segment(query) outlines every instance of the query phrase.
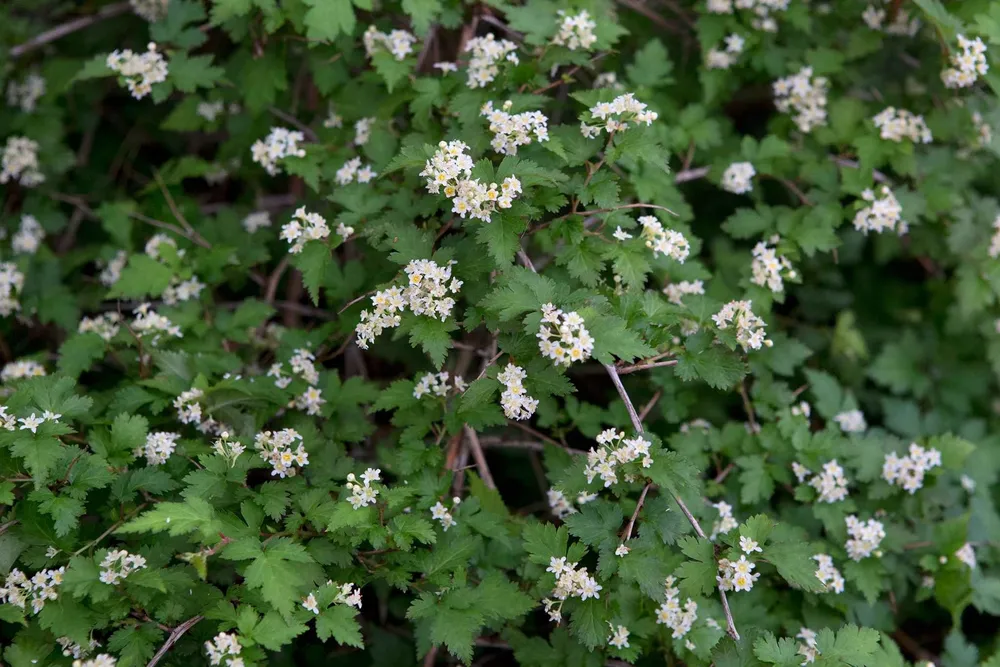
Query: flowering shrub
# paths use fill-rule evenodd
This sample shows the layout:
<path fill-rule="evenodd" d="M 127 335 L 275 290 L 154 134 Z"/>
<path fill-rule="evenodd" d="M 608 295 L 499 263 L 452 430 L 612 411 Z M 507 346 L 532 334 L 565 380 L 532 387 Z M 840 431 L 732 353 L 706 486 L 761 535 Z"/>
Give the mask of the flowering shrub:
<path fill-rule="evenodd" d="M 15 0 L 0 5 L 3 106 L 0 112 L 0 664 L 108 667 L 306 665 L 781 665 L 998 667 L 1000 607 L 1000 403 L 1000 207 L 997 188 L 1000 3 L 983 0 L 486 0 L 96 0 L 86 3 Z"/>

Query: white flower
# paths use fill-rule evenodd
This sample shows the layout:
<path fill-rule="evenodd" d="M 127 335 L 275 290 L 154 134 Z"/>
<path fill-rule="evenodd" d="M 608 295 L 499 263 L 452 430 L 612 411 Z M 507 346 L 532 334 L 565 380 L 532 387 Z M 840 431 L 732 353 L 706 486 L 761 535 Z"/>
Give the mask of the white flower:
<path fill-rule="evenodd" d="M 0 589 L 0 604 L 9 604 L 25 611 L 29 604 L 33 614 L 38 614 L 44 607 L 47 601 L 58 599 L 58 587 L 62 584 L 65 567 L 57 569 L 40 570 L 30 578 L 16 568 L 12 569 Z"/>
<path fill-rule="evenodd" d="M 766 325 L 763 320 L 754 314 L 751 309 L 752 301 L 731 301 L 723 306 L 712 318 L 716 325 L 721 331 L 729 328 L 730 324 L 735 323 L 737 331 L 736 339 L 745 351 L 758 350 L 763 346 L 771 347 L 774 343 L 765 337 L 764 329 Z"/>
<path fill-rule="evenodd" d="M 926 472 L 942 464 L 941 452 L 933 448 L 924 448 L 912 442 L 909 447 L 909 453 L 900 459 L 894 450 L 885 456 L 882 472 L 882 478 L 889 483 L 900 487 L 912 494 L 922 487 Z"/>
<path fill-rule="evenodd" d="M 362 166 L 360 157 L 354 157 L 343 164 L 337 171 L 335 175 L 335 181 L 340 185 L 348 185 L 356 179 L 358 183 L 367 183 L 373 180 L 377 177 L 377 173 L 373 170 L 370 164 Z"/>
<path fill-rule="evenodd" d="M 630 548 L 623 543 L 617 547 L 615 551 L 615 555 L 619 557 L 623 557 L 629 554 Z"/>
<path fill-rule="evenodd" d="M 452 514 L 445 505 L 444 505 L 439 501 L 430 508 L 431 515 L 433 519 L 438 521 L 441 523 L 443 531 L 447 531 L 448 529 L 456 524 Z"/>
<path fill-rule="evenodd" d="M 863 413 L 859 410 L 855 409 L 842 412 L 834 416 L 833 420 L 837 423 L 843 432 L 848 433 L 862 433 L 866 430 L 867 426 Z"/>
<path fill-rule="evenodd" d="M 35 110 L 37 102 L 46 92 L 46 80 L 36 73 L 30 73 L 19 83 L 12 81 L 8 84 L 6 97 L 8 106 L 19 108 L 23 113 L 30 113 Z"/>
<path fill-rule="evenodd" d="M 977 565 L 977 561 L 973 547 L 970 543 L 966 543 L 954 553 L 955 557 L 961 562 L 966 565 L 971 569 L 976 569 Z"/>
<path fill-rule="evenodd" d="M 856 515 L 850 515 L 845 518 L 849 538 L 845 544 L 845 548 L 850 558 L 856 562 L 873 555 L 880 557 L 882 553 L 877 549 L 885 535 L 883 524 L 875 519 L 870 519 L 864 522 L 857 519 Z"/>
<path fill-rule="evenodd" d="M 34 435 L 37 431 L 37 429 L 44 421 L 44 419 L 39 417 L 33 412 L 29 417 L 19 418 L 18 421 L 21 425 L 20 430 L 30 430 Z"/>
<path fill-rule="evenodd" d="M 808 133 L 818 126 L 826 125 L 827 119 L 826 109 L 828 80 L 824 77 L 813 77 L 813 68 L 804 66 L 798 73 L 775 81 L 773 85 L 776 106 L 779 111 L 793 114 L 793 120 L 801 132 Z"/>
<path fill-rule="evenodd" d="M 814 662 L 820 654 L 817 644 L 817 636 L 815 632 L 805 627 L 801 627 L 799 632 L 795 637 L 803 640 L 803 643 L 799 644 L 797 654 L 803 656 L 802 666 Z"/>
<path fill-rule="evenodd" d="M 723 174 L 722 178 L 721 187 L 726 190 L 735 194 L 744 194 L 750 192 L 753 188 L 752 179 L 756 173 L 755 169 L 751 163 L 747 162 L 738 162 L 730 165 Z"/>
<path fill-rule="evenodd" d="M 585 327 L 583 318 L 575 311 L 567 313 L 550 303 L 541 306 L 543 316 L 537 336 L 542 355 L 555 361 L 557 365 L 567 366 L 576 361 L 584 361 L 591 356 L 595 342 Z"/>
<path fill-rule="evenodd" d="M 534 413 L 540 401 L 529 396 L 522 383 L 527 375 L 526 370 L 509 362 L 504 370 L 498 374 L 497 379 L 505 388 L 501 395 L 501 405 L 507 418 L 517 420 L 529 419 Z"/>
<path fill-rule="evenodd" d="M 947 88 L 959 88 L 972 86 L 977 80 L 979 76 L 985 75 L 989 68 L 985 54 L 986 46 L 981 38 L 977 37 L 973 41 L 961 34 L 957 34 L 957 40 L 963 53 L 952 53 L 950 59 L 951 67 L 944 70 L 941 74 L 942 80 Z"/>
<path fill-rule="evenodd" d="M 136 315 L 130 326 L 137 336 L 141 338 L 152 332 L 152 343 L 155 347 L 162 333 L 179 338 L 183 337 L 180 327 L 174 324 L 167 318 L 155 312 L 149 303 L 143 303 L 132 311 Z"/>
<path fill-rule="evenodd" d="M 129 0 L 130 5 L 136 14 L 148 22 L 153 23 L 163 19 L 167 15 L 170 0 Z"/>
<path fill-rule="evenodd" d="M 738 527 L 738 523 L 735 519 L 732 513 L 732 506 L 724 501 L 720 501 L 711 505 L 719 512 L 719 519 L 714 522 L 709 539 L 713 542 L 719 534 L 725 534 Z"/>
<path fill-rule="evenodd" d="M 676 305 L 683 305 L 682 299 L 686 295 L 701 295 L 705 294 L 703 280 L 695 281 L 682 281 L 678 283 L 672 283 L 663 288 L 663 292 L 667 297 L 670 302 Z"/>
<path fill-rule="evenodd" d="M 181 302 L 197 299 L 206 286 L 195 276 L 183 281 L 178 281 L 176 275 L 169 286 L 165 288 L 162 297 L 165 304 L 170 305 L 174 305 Z"/>
<path fill-rule="evenodd" d="M 537 111 L 529 111 L 516 114 L 508 113 L 513 104 L 510 100 L 504 103 L 502 109 L 494 109 L 492 101 L 488 101 L 481 110 L 480 115 L 487 117 L 489 121 L 489 129 L 494 135 L 491 145 L 497 153 L 508 155 L 516 155 L 519 146 L 528 145 L 535 139 L 540 142 L 548 141 L 548 120 L 545 115 Z"/>
<path fill-rule="evenodd" d="M 581 121 L 581 133 L 588 138 L 593 138 L 600 135 L 602 131 L 612 132 L 625 131 L 630 127 L 630 123 L 644 123 L 648 126 L 659 117 L 657 112 L 648 110 L 646 104 L 637 100 L 632 93 L 626 93 L 617 97 L 612 102 L 599 102 L 588 110 L 591 119 Z"/>
<path fill-rule="evenodd" d="M 414 35 L 404 30 L 393 30 L 388 34 L 380 31 L 373 25 L 369 25 L 363 36 L 363 42 L 369 59 L 376 53 L 383 50 L 388 52 L 398 61 L 402 61 L 413 52 L 413 46 L 418 41 Z"/>
<path fill-rule="evenodd" d="M 248 214 L 243 220 L 242 224 L 247 233 L 252 234 L 263 228 L 267 228 L 272 226 L 270 214 L 266 211 L 259 211 Z"/>
<path fill-rule="evenodd" d="M 295 429 L 288 428 L 278 431 L 262 431 L 255 436 L 254 445 L 260 457 L 272 466 L 272 476 L 283 478 L 296 475 L 302 466 L 308 465 L 308 454 L 305 450 L 303 443 L 303 438 Z"/>
<path fill-rule="evenodd" d="M 21 310 L 21 305 L 18 298 L 24 285 L 25 277 L 13 262 L 0 262 L 0 316 L 5 317 Z"/>
<path fill-rule="evenodd" d="M 46 177 L 40 172 L 38 154 L 39 144 L 35 141 L 22 136 L 12 136 L 7 139 L 0 162 L 2 162 L 2 171 L 0 171 L 0 185 L 13 180 L 28 188 L 36 186 L 44 182 Z"/>
<path fill-rule="evenodd" d="M 356 231 L 353 227 L 348 226 L 341 222 L 337 226 L 335 231 L 337 235 L 341 237 L 342 241 L 347 241 L 350 236 Z"/>
<path fill-rule="evenodd" d="M 881 188 L 882 198 L 877 198 L 872 190 L 866 189 L 862 194 L 862 198 L 871 204 L 857 212 L 853 220 L 854 228 L 866 234 L 870 231 L 880 233 L 887 230 L 896 232 L 901 235 L 905 234 L 908 229 L 908 224 L 901 219 L 902 207 L 887 185 Z"/>
<path fill-rule="evenodd" d="M 880 129 L 880 138 L 899 143 L 906 139 L 916 143 L 931 143 L 932 135 L 922 116 L 914 114 L 904 109 L 897 109 L 890 106 L 872 118 L 875 127 Z"/>
<path fill-rule="evenodd" d="M 225 107 L 225 103 L 219 99 L 215 101 L 205 101 L 199 102 L 196 108 L 197 115 L 210 123 L 214 123 L 217 119 L 224 111 Z"/>
<path fill-rule="evenodd" d="M 965 474 L 962 474 L 960 480 L 961 485 L 966 492 L 970 493 L 974 493 L 977 485 L 976 481 L 971 477 Z"/>
<path fill-rule="evenodd" d="M 302 602 L 302 607 L 318 616 L 319 610 L 317 600 L 314 594 L 310 593 Z"/>
<path fill-rule="evenodd" d="M 744 50 L 745 41 L 740 35 L 734 34 L 730 34 L 725 39 L 725 48 L 722 50 L 715 48 L 711 48 L 707 53 L 705 58 L 706 64 L 709 69 L 728 69 L 737 62 L 739 54 Z"/>
<path fill-rule="evenodd" d="M 615 626 L 609 622 L 612 632 L 607 641 L 609 645 L 620 649 L 629 647 L 629 643 L 628 638 L 630 633 L 626 627 L 622 625 Z"/>
<path fill-rule="evenodd" d="M 752 260 L 751 267 L 752 275 L 751 280 L 755 285 L 766 286 L 774 293 L 782 293 L 784 289 L 784 279 L 795 279 L 797 275 L 790 261 L 783 255 L 778 255 L 775 247 L 770 247 L 766 241 L 756 243 L 752 251 Z M 772 245 L 776 245 L 781 239 L 776 235 L 769 240 Z"/>
<path fill-rule="evenodd" d="M 812 557 L 817 563 L 816 577 L 823 585 L 826 590 L 839 594 L 844 591 L 845 581 L 840 572 L 834 565 L 833 560 L 828 554 L 817 554 Z"/>
<path fill-rule="evenodd" d="M 452 212 L 458 213 L 463 219 L 467 216 L 490 223 L 492 214 L 496 209 L 510 209 L 513 201 L 522 191 L 521 181 L 514 176 L 506 177 L 501 184 L 491 183 L 487 185 L 470 178 L 473 165 L 472 159 L 467 153 L 468 147 L 464 142 L 458 141 L 442 142 L 432 158 L 426 162 L 419 176 L 426 177 L 427 191 L 433 194 L 442 193 L 451 200 L 453 205 Z"/>
<path fill-rule="evenodd" d="M 568 15 L 564 10 L 559 10 L 558 14 L 561 18 L 559 30 L 552 40 L 552 44 L 565 47 L 574 51 L 580 49 L 587 50 L 598 40 L 593 31 L 598 25 L 590 18 L 589 14 L 585 9 L 574 15 Z"/>
<path fill-rule="evenodd" d="M 642 227 L 641 235 L 647 247 L 651 249 L 655 259 L 661 253 L 681 263 L 688 257 L 690 250 L 690 244 L 682 234 L 674 230 L 664 228 L 658 219 L 653 215 L 639 217 L 638 221 Z"/>
<path fill-rule="evenodd" d="M 550 509 L 553 515 L 560 519 L 577 511 L 566 497 L 564 493 L 557 489 L 551 488 L 547 490 L 547 498 Z"/>
<path fill-rule="evenodd" d="M 211 665 L 220 665 L 227 656 L 239 656 L 242 649 L 236 634 L 220 633 L 214 637 L 212 641 L 205 642 L 204 646 L 209 657 Z M 233 667 L 232 662 L 227 659 L 227 667 Z"/>
<path fill-rule="evenodd" d="M 370 137 L 371 129 L 375 122 L 376 118 L 372 117 L 365 117 L 367 118 L 362 118 L 355 122 L 354 128 L 355 130 L 355 136 L 353 142 L 356 146 L 361 146 L 367 143 Z"/>
<path fill-rule="evenodd" d="M 438 70 L 443 74 L 453 73 L 458 71 L 458 67 L 456 63 L 452 62 L 442 61 L 434 64 L 433 67 Z"/>
<path fill-rule="evenodd" d="M 94 333 L 101 337 L 104 341 L 110 341 L 117 335 L 120 329 L 121 316 L 116 312 L 112 311 L 92 318 L 82 317 L 78 325 L 78 333 Z"/>
<path fill-rule="evenodd" d="M 283 226 L 279 237 L 290 244 L 289 253 L 298 254 L 302 252 L 307 242 L 315 240 L 323 240 L 329 237 L 330 230 L 325 219 L 317 213 L 308 213 L 304 207 L 300 207 L 294 213 L 291 221 Z"/>
<path fill-rule="evenodd" d="M 668 576 L 665 581 L 665 600 L 656 611 L 657 624 L 663 624 L 672 630 L 672 639 L 681 639 L 690 632 L 698 616 L 697 610 L 699 605 L 689 597 L 683 607 L 680 602 L 680 591 L 675 585 L 677 580 L 672 576 Z"/>
<path fill-rule="evenodd" d="M 381 469 L 367 469 L 362 476 L 363 485 L 356 482 L 356 478 L 353 473 L 349 474 L 346 486 L 351 493 L 347 500 L 355 510 L 357 510 L 367 505 L 375 505 L 380 490 L 371 485 L 374 481 L 380 481 Z"/>
<path fill-rule="evenodd" d="M 265 139 L 255 141 L 251 148 L 253 162 L 260 164 L 269 175 L 277 175 L 280 171 L 280 161 L 288 157 L 305 157 L 305 149 L 299 147 L 299 143 L 305 140 L 302 132 L 289 130 L 281 127 L 272 127 L 269 133 Z"/>
<path fill-rule="evenodd" d="M 640 436 L 629 439 L 625 439 L 625 433 L 610 427 L 595 437 L 599 447 L 589 449 L 587 465 L 583 470 L 589 485 L 596 477 L 600 477 L 606 489 L 618 482 L 618 473 L 621 466 L 638 461 L 643 468 L 649 468 L 653 462 L 650 452 L 651 442 Z M 632 481 L 629 474 L 624 474 L 626 481 Z"/>
<path fill-rule="evenodd" d="M 158 51 L 155 43 L 150 42 L 145 53 L 135 53 L 129 49 L 113 51 L 107 58 L 106 63 L 109 69 L 119 74 L 135 99 L 140 99 L 151 93 L 153 84 L 165 82 L 168 72 L 168 66 L 166 60 Z"/>
<path fill-rule="evenodd" d="M 100 582 L 110 585 L 115 585 L 129 576 L 133 572 L 147 567 L 145 558 L 139 555 L 135 555 L 123 550 L 110 550 L 100 564 L 101 571 L 99 576 Z"/>
<path fill-rule="evenodd" d="M 624 241 L 634 238 L 631 234 L 625 231 L 618 225 L 615 231 L 612 235 L 615 239 L 619 241 Z"/>
<path fill-rule="evenodd" d="M 824 464 L 821 472 L 812 478 L 809 483 L 819 494 L 818 502 L 831 503 L 842 501 L 848 496 L 847 481 L 842 468 L 835 459 Z"/>
<path fill-rule="evenodd" d="M 335 110 L 332 104 L 328 108 L 328 115 L 323 123 L 323 127 L 330 129 L 341 128 L 343 125 L 343 118 Z"/>
<path fill-rule="evenodd" d="M 746 536 L 741 535 L 739 541 L 740 548 L 745 554 L 749 555 L 755 552 L 763 552 L 757 541 L 754 540 Z"/>
<path fill-rule="evenodd" d="M 0 373 L 0 382 L 6 383 L 24 378 L 46 376 L 45 368 L 37 362 L 30 360 L 15 360 L 17 361 L 7 363 Z"/>
<path fill-rule="evenodd" d="M 98 260 L 98 265 L 101 270 L 99 277 L 100 282 L 107 287 L 111 287 L 120 279 L 122 270 L 124 269 L 128 258 L 127 253 L 123 250 L 118 250 L 113 258 L 107 261 Z"/>
<path fill-rule="evenodd" d="M 719 589 L 723 591 L 749 592 L 761 574 L 752 572 L 756 564 L 747 560 L 745 555 L 741 555 L 739 560 L 734 562 L 727 559 L 721 559 L 718 564 L 720 574 L 716 578 Z"/>
<path fill-rule="evenodd" d="M 517 48 L 516 44 L 505 39 L 497 40 L 492 32 L 482 37 L 475 37 L 466 42 L 465 52 L 471 53 L 467 71 L 467 87 L 472 88 L 483 88 L 493 81 L 499 73 L 499 65 L 501 61 L 506 60 L 515 64 L 519 62 L 516 52 Z"/>
<path fill-rule="evenodd" d="M 895 15 L 893 21 L 887 25 L 883 25 L 887 14 L 886 9 L 869 4 L 861 15 L 865 24 L 873 30 L 882 31 L 890 35 L 914 37 L 920 29 L 920 21 L 916 18 L 911 19 L 909 13 L 904 6 L 898 6 L 894 8 Z"/>
<path fill-rule="evenodd" d="M 152 432 L 147 435 L 143 451 L 148 464 L 151 465 L 160 465 L 166 462 L 176 448 L 176 441 L 180 438 L 180 434 L 169 432 Z"/>

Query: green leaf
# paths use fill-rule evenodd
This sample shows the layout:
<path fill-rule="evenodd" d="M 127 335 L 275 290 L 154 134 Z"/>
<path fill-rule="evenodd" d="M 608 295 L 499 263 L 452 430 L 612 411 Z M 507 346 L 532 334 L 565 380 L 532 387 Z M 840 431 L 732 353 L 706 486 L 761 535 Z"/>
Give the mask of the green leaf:
<path fill-rule="evenodd" d="M 224 73 L 223 69 L 212 65 L 213 57 L 209 55 L 188 56 L 183 53 L 178 53 L 169 60 L 169 79 L 180 92 L 193 93 L 199 88 L 213 89 L 222 78 Z"/>
<path fill-rule="evenodd" d="M 747 370 L 745 362 L 735 353 L 718 346 L 712 346 L 697 352 L 683 351 L 678 357 L 678 364 L 674 367 L 677 376 L 686 381 L 702 379 L 710 386 L 717 389 L 729 389 L 739 383 L 746 374 Z"/>
<path fill-rule="evenodd" d="M 629 78 L 635 86 L 644 86 L 652 88 L 669 86 L 674 80 L 672 76 L 673 64 L 668 51 L 661 41 L 657 39 L 652 39 L 636 52 L 633 64 L 625 67 Z"/>
<path fill-rule="evenodd" d="M 309 39 L 322 41 L 333 40 L 342 34 L 349 35 L 353 33 L 356 22 L 355 16 L 350 0 L 303 0 L 309 8 L 305 15 L 306 34 Z"/>
<path fill-rule="evenodd" d="M 129 257 L 127 266 L 122 270 L 121 277 L 110 290 L 108 297 L 140 298 L 152 295 L 157 297 L 161 295 L 165 288 L 169 286 L 174 274 L 173 270 L 164 264 L 153 259 L 145 254 L 136 254 Z"/>
<path fill-rule="evenodd" d="M 307 289 L 311 299 L 315 305 L 319 305 L 319 289 L 332 260 L 329 249 L 324 243 L 317 241 L 312 241 L 306 243 L 301 253 L 292 255 L 293 265 L 301 271 L 303 283 Z"/>
<path fill-rule="evenodd" d="M 207 501 L 197 497 L 191 497 L 183 502 L 162 502 L 119 528 L 116 533 L 152 533 L 167 532 L 173 537 L 199 531 L 205 539 L 217 541 L 219 525 L 215 518 L 215 511 Z"/>
<path fill-rule="evenodd" d="M 76 378 L 84 371 L 90 368 L 95 362 L 104 358 L 106 347 L 105 341 L 95 333 L 84 333 L 71 336 L 60 346 L 57 365 L 60 371 L 71 377 Z"/>
<path fill-rule="evenodd" d="M 776 639 L 773 634 L 768 633 L 753 643 L 754 655 L 763 662 L 784 667 L 790 667 L 801 664 L 802 658 L 798 653 L 798 644 L 794 639 L 786 637 Z"/>
<path fill-rule="evenodd" d="M 340 603 L 323 610 L 316 618 L 316 634 L 324 642 L 331 638 L 339 644 L 352 646 L 360 648 L 364 648 L 364 641 L 361 635 L 360 626 L 356 618 L 357 611 L 352 607 Z"/>
<path fill-rule="evenodd" d="M 859 628 L 852 623 L 843 627 L 834 635 L 833 631 L 827 628 L 820 631 L 817 638 L 817 647 L 825 660 L 833 661 L 837 664 L 851 665 L 853 667 L 862 667 L 868 664 L 868 660 L 879 648 L 880 635 L 876 630 L 869 628 Z"/>
<path fill-rule="evenodd" d="M 711 542 L 692 536 L 688 536 L 680 539 L 678 543 L 684 555 L 690 559 L 677 568 L 676 574 L 681 581 L 682 586 L 689 594 L 705 596 L 710 594 L 717 586 L 718 565 L 714 556 L 713 546 Z"/>

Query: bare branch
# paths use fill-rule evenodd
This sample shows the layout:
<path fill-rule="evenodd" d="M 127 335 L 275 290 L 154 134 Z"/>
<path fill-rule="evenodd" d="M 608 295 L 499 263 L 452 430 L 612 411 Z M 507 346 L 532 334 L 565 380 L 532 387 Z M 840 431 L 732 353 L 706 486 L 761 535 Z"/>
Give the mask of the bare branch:
<path fill-rule="evenodd" d="M 643 506 L 648 493 L 653 484 L 652 482 L 648 482 L 644 487 L 637 502 L 637 505 L 627 525 L 623 538 L 623 542 L 631 539 L 634 526 L 640 512 Z"/>
<path fill-rule="evenodd" d="M 105 6 L 97 12 L 89 16 L 84 16 L 62 24 L 40 34 L 28 41 L 12 48 L 9 53 L 11 59 L 16 59 L 27 53 L 91 25 L 129 11 L 130 5 L 127 1 Z"/>
<path fill-rule="evenodd" d="M 485 456 L 477 435 L 473 429 L 469 426 L 465 425 L 464 430 L 469 448 L 474 459 L 479 473 L 484 483 L 489 489 L 496 490 L 496 486 L 486 461 Z"/>
<path fill-rule="evenodd" d="M 147 664 L 147 667 L 154 667 L 177 641 L 190 629 L 205 617 L 199 615 L 191 618 L 174 628 L 165 642 L 157 652 Z"/>

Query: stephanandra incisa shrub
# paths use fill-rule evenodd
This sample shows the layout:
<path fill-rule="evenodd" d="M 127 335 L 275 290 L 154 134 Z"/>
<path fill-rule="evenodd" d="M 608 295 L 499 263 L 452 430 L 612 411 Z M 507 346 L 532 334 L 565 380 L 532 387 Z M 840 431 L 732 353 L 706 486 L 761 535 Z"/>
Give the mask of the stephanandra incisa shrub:
<path fill-rule="evenodd" d="M 997 182 L 1000 2 L 989 0 L 143 0 L 76 3 L 12 0 L 0 6 L 2 56 L 0 305 L 0 664 L 13 666 L 570 665 L 1000 667 L 997 480 L 1000 469 L 1000 207 Z"/>

